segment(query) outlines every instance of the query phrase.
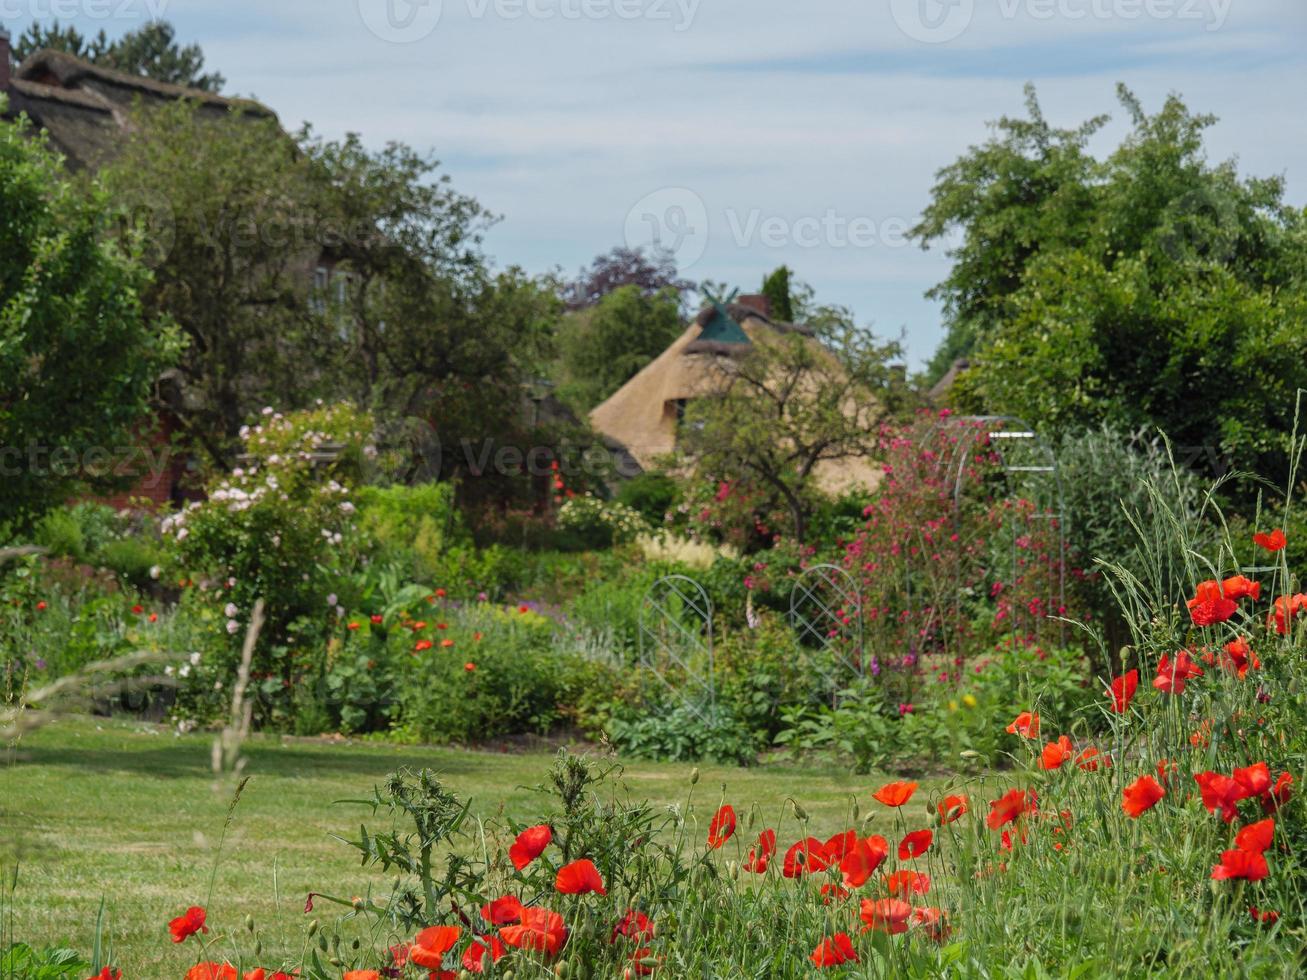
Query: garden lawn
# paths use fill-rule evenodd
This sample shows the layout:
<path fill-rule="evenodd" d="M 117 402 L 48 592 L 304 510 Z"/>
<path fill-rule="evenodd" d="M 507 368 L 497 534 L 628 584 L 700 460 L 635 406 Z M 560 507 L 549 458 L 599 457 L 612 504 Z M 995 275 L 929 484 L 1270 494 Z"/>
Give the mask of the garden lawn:
<path fill-rule="evenodd" d="M 18 886 L 3 913 L 11 926 L 0 933 L 35 946 L 66 945 L 89 955 L 102 898 L 106 909 L 105 940 L 125 977 L 158 980 L 181 976 L 196 957 L 196 946 L 174 947 L 168 938 L 166 922 L 193 903 L 208 906 L 213 939 L 254 917 L 268 963 L 298 951 L 306 930 L 305 897 L 310 890 L 346 897 L 364 894 L 370 885 L 386 891 L 382 878 L 360 868 L 357 853 L 331 836 L 357 834 L 361 822 L 379 825 L 366 806 L 332 802 L 367 797 L 386 774 L 402 766 L 432 768 L 482 818 L 501 812 L 518 821 L 535 823 L 552 803 L 535 793 L 553 758 L 549 751 L 517 753 L 257 737 L 245 744 L 247 785 L 236 808 L 220 855 L 218 847 L 234 784 L 230 777 L 216 782 L 211 769 L 211 735 L 177 735 L 164 727 L 105 719 L 67 719 L 25 738 L 0 766 L 0 859 L 17 847 L 20 858 Z M 776 766 L 742 769 L 702 765 L 694 812 L 705 832 L 725 782 L 729 800 L 741 814 L 756 802 L 767 826 L 796 827 L 785 801 L 793 797 L 810 813 L 813 832 L 823 837 L 850 826 L 850 795 L 889 832 L 893 815 L 870 804 L 870 793 L 885 780 L 831 768 Z M 622 766 L 632 797 L 667 804 L 685 803 L 693 765 L 632 762 Z M 938 786 L 923 780 L 921 801 Z M 336 906 L 318 910 L 334 918 Z"/>

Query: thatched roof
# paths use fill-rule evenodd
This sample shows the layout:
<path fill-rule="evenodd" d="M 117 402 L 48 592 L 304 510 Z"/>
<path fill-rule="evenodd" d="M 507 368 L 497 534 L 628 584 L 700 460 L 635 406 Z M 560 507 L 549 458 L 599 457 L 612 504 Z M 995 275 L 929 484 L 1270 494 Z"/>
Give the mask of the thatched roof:
<path fill-rule="evenodd" d="M 6 91 L 9 103 L 4 117 L 13 118 L 25 113 L 39 129 L 46 130 L 54 147 L 64 155 L 71 170 L 96 169 L 113 159 L 128 127 L 131 109 L 136 105 L 186 100 L 215 115 L 239 111 L 258 118 L 276 118 L 273 112 L 256 101 L 230 98 L 108 69 L 59 51 L 44 50 L 33 53 L 18 67 Z"/>
<path fill-rule="evenodd" d="M 948 400 L 959 376 L 971 366 L 967 358 L 959 358 L 954 360 L 949 369 L 931 389 L 928 393 L 928 397 L 933 404 L 940 404 Z"/>

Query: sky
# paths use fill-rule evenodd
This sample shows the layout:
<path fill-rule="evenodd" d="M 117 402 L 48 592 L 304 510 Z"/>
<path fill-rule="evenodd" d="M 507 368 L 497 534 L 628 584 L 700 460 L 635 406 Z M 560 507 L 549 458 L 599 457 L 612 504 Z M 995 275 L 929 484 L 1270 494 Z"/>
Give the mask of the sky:
<path fill-rule="evenodd" d="M 617 245 L 672 248 L 684 276 L 757 291 L 766 272 L 785 263 L 826 302 L 845 305 L 878 334 L 903 337 L 911 366 L 920 367 L 942 339 L 939 305 L 924 295 L 949 269 L 945 248 L 924 251 L 904 236 L 929 202 L 936 172 L 990 134 L 987 122 L 1023 112 L 1023 85 L 1033 81 L 1051 124 L 1069 127 L 1104 112 L 1114 119 L 1093 144 L 1103 154 L 1126 132 L 1114 87 L 1124 81 L 1152 112 L 1171 92 L 1220 119 L 1207 141 L 1213 160 L 1237 157 L 1243 174 L 1286 178 L 1290 204 L 1307 206 L 1307 0 L 234 0 L 0 0 L 0 22 L 17 34 L 32 20 L 59 20 L 115 36 L 158 16 L 174 22 L 181 40 L 202 44 L 209 68 L 227 76 L 229 93 L 256 97 L 274 109 L 288 129 L 307 121 L 328 139 L 357 131 L 370 146 L 397 140 L 436 154 L 454 185 L 502 217 L 486 238 L 496 265 L 571 273 Z"/>

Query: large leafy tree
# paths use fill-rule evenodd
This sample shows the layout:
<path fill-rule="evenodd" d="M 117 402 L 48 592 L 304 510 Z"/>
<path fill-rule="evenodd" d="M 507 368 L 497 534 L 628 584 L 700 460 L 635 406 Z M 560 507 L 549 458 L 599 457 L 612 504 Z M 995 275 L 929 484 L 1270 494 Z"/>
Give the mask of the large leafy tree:
<path fill-rule="evenodd" d="M 595 306 L 606 296 L 623 287 L 634 286 L 647 296 L 671 291 L 683 295 L 695 289 L 695 283 L 680 277 L 673 254 L 666 250 L 619 247 L 595 258 L 588 269 L 582 269 L 576 279 L 564 285 L 563 295 L 569 309 L 575 310 Z"/>
<path fill-rule="evenodd" d="M 688 408 L 679 448 L 689 457 L 698 478 L 727 481 L 740 498 L 753 500 L 759 513 L 787 515 L 794 538 L 802 543 L 821 495 L 814 480 L 819 467 L 867 457 L 874 452 L 880 422 L 899 407 L 905 393 L 896 382 L 892 362 L 902 353 L 898 342 L 882 342 L 846 321 L 825 323 L 814 338 L 800 332 L 757 333 L 748 351 L 738 357 L 717 359 L 720 381 L 712 394 L 694 400 Z"/>
<path fill-rule="evenodd" d="M 1176 96 L 1151 116 L 1124 87 L 1118 94 L 1134 125 L 1123 144 L 1101 161 L 1087 155 L 1083 143 L 1101 120 L 1059 135 L 1046 127 L 1031 95 L 1031 121 L 1003 123 L 1003 135 L 944 170 L 919 235 L 928 244 L 957 226 L 965 233 L 952 274 L 937 290 L 944 301 L 951 349 L 971 353 L 972 367 L 961 377 L 956 398 L 961 406 L 1019 415 L 1056 432 L 1107 422 L 1134 428 L 1157 425 L 1180 447 L 1208 447 L 1234 463 L 1277 479 L 1287 475 L 1287 433 L 1291 430 L 1295 388 L 1307 386 L 1307 229 L 1303 213 L 1284 204 L 1282 179 L 1242 179 L 1233 162 L 1212 165 L 1204 154 L 1204 132 L 1215 120 L 1191 113 Z"/>
<path fill-rule="evenodd" d="M 154 383 L 176 353 L 176 334 L 144 308 L 141 296 L 149 287 L 149 274 L 131 251 L 123 252 L 109 234 L 114 208 L 100 186 L 81 196 L 67 183 L 59 158 L 22 120 L 16 124 L 0 123 L 0 294 L 0 468 L 0 523 L 21 524 L 65 500 L 81 486 L 108 487 L 132 460 L 124 456 L 148 420 L 148 407 Z"/>
<path fill-rule="evenodd" d="M 211 92 L 220 92 L 226 79 L 217 72 L 204 72 L 204 56 L 199 44 L 182 45 L 177 42 L 175 29 L 168 21 L 156 20 L 111 41 L 103 30 L 89 39 L 71 25 L 33 23 L 14 43 L 15 54 L 22 59 L 41 49 L 59 50 L 108 68 L 165 82 Z"/>

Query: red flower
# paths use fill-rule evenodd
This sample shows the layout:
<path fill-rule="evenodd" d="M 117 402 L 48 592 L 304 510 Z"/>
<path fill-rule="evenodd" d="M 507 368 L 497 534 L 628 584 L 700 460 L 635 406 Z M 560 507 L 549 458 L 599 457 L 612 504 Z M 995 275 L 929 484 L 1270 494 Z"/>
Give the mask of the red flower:
<path fill-rule="evenodd" d="M 539 856 L 552 841 L 552 829 L 547 825 L 538 825 L 524 830 L 516 836 L 515 843 L 510 847 L 509 856 L 516 869 L 521 871 Z"/>
<path fill-rule="evenodd" d="M 360 629 L 360 624 L 357 622 L 351 622 L 347 624 L 347 629 L 350 631 L 356 631 Z"/>
<path fill-rule="evenodd" d="M 904 836 L 898 847 L 898 860 L 905 860 L 914 859 L 925 853 L 929 848 L 933 840 L 933 833 L 929 828 L 911 832 Z"/>
<path fill-rule="evenodd" d="M 418 966 L 433 970 L 440 968 L 445 956 L 457 943 L 461 933 L 460 926 L 434 926 L 425 929 L 418 933 L 408 953 L 408 960 Z"/>
<path fill-rule="evenodd" d="M 185 980 L 238 980 L 238 976 L 234 967 L 230 963 L 200 962 L 191 967 L 185 976 Z"/>
<path fill-rule="evenodd" d="M 1064 735 L 1055 742 L 1046 743 L 1041 754 L 1040 767 L 1045 770 L 1057 770 L 1073 755 L 1073 748 L 1069 738 Z"/>
<path fill-rule="evenodd" d="M 640 976 L 652 975 L 663 962 L 664 957 L 660 956 L 655 957 L 651 948 L 640 948 L 631 953 L 628 958 L 630 965 L 624 972 L 624 976 L 629 976 L 631 971 Z"/>
<path fill-rule="evenodd" d="M 998 800 L 990 802 L 990 812 L 987 818 L 987 826 L 991 829 L 996 829 L 1013 822 L 1025 813 L 1035 810 L 1036 798 L 1035 792 L 1013 789 Z"/>
<path fill-rule="evenodd" d="M 121 980 L 122 975 L 121 970 L 115 969 L 105 966 L 99 973 L 87 979 L 90 980 Z"/>
<path fill-rule="evenodd" d="M 470 942 L 461 959 L 461 967 L 471 973 L 479 974 L 485 972 L 485 958 L 488 953 L 492 964 L 496 964 L 507 953 L 502 941 L 496 936 L 484 936 Z"/>
<path fill-rule="evenodd" d="M 383 622 L 383 615 L 375 614 L 370 617 L 371 624 L 376 625 L 381 625 Z"/>
<path fill-rule="evenodd" d="M 1251 906 L 1249 910 L 1251 917 L 1256 921 L 1266 924 L 1273 924 L 1279 920 L 1279 913 L 1271 910 L 1261 911 L 1255 906 Z"/>
<path fill-rule="evenodd" d="M 174 943 L 180 943 L 192 935 L 199 933 L 208 933 L 208 929 L 205 923 L 207 913 L 203 907 L 193 906 L 187 909 L 185 913 L 169 922 L 169 928 Z"/>
<path fill-rule="evenodd" d="M 472 673 L 476 671 L 476 664 L 472 662 L 466 662 L 464 666 L 464 670 L 468 673 Z"/>
<path fill-rule="evenodd" d="M 866 899 L 862 901 L 860 916 L 865 923 L 864 932 L 874 929 L 893 934 L 897 934 L 907 931 L 908 926 L 907 922 L 913 908 L 905 901 L 893 897 L 874 900 Z"/>
<path fill-rule="evenodd" d="M 1157 675 L 1153 681 L 1153 687 L 1164 693 L 1178 695 L 1183 693 L 1188 679 L 1203 675 L 1203 670 L 1189 656 L 1188 651 L 1179 651 L 1174 662 L 1164 653 L 1159 661 Z"/>
<path fill-rule="evenodd" d="M 1228 671 L 1235 674 L 1241 680 L 1245 678 L 1250 666 L 1254 669 L 1260 669 L 1261 663 L 1251 649 L 1245 637 L 1240 637 L 1224 645 L 1225 656 L 1221 658 L 1222 667 Z"/>
<path fill-rule="evenodd" d="M 1263 807 L 1266 812 L 1273 812 L 1289 800 L 1291 794 L 1292 776 L 1286 772 L 1280 775 L 1273 786 L 1262 798 Z"/>
<path fill-rule="evenodd" d="M 835 834 L 824 843 L 822 854 L 828 866 L 836 866 L 856 845 L 858 841 L 857 832 L 851 829 L 841 833 Z"/>
<path fill-rule="evenodd" d="M 613 928 L 610 943 L 615 943 L 619 935 L 629 939 L 634 939 L 638 942 L 655 938 L 656 932 L 654 922 L 641 912 L 629 908 L 622 920 Z"/>
<path fill-rule="evenodd" d="M 1254 543 L 1269 552 L 1276 552 L 1285 548 L 1287 541 L 1285 533 L 1282 529 L 1276 529 L 1269 533 L 1256 533 L 1253 537 Z"/>
<path fill-rule="evenodd" d="M 1123 714 L 1127 711 L 1130 703 L 1138 687 L 1139 673 L 1137 669 L 1132 669 L 1125 674 L 1112 680 L 1108 693 L 1113 703 L 1112 709 L 1114 713 Z"/>
<path fill-rule="evenodd" d="M 1277 633 L 1284 635 L 1288 630 L 1288 622 L 1292 620 L 1307 607 L 1307 594 L 1300 593 L 1292 596 L 1284 595 L 1274 600 L 1272 613 Z"/>
<path fill-rule="evenodd" d="M 947 918 L 939 908 L 931 907 L 914 909 L 911 918 L 912 924 L 923 930 L 932 939 L 938 942 L 943 942 L 948 937 L 950 929 L 947 923 Z"/>
<path fill-rule="evenodd" d="M 433 645 L 432 641 L 425 639 L 419 641 L 415 644 L 414 651 L 416 653 L 423 652 L 432 649 Z"/>
<path fill-rule="evenodd" d="M 858 962 L 858 956 L 852 945 L 850 938 L 844 933 L 837 933 L 830 937 L 823 939 L 811 955 L 811 960 L 817 968 L 822 968 L 841 965 L 847 962 Z"/>
<path fill-rule="evenodd" d="M 1237 849 L 1259 854 L 1263 853 L 1271 846 L 1274 835 L 1274 820 L 1269 818 L 1246 826 L 1236 833 L 1235 845 Z"/>
<path fill-rule="evenodd" d="M 379 971 L 375 970 L 352 970 L 346 972 L 343 976 L 343 980 L 381 980 L 381 975 Z M 430 976 L 436 980 L 450 980 L 454 975 L 445 970 L 439 973 L 431 973 Z"/>
<path fill-rule="evenodd" d="M 455 641 L 449 638 L 441 639 L 441 647 L 446 649 L 451 648 L 455 645 Z"/>
<path fill-rule="evenodd" d="M 833 883 L 827 883 L 820 886 L 819 892 L 823 899 L 823 905 L 829 905 L 833 902 L 842 901 L 850 897 L 851 893 L 848 889 Z"/>
<path fill-rule="evenodd" d="M 1098 770 L 1100 764 L 1105 768 L 1111 765 L 1110 757 L 1102 754 L 1098 748 L 1089 745 L 1076 757 L 1076 766 L 1082 770 L 1093 772 Z"/>
<path fill-rule="evenodd" d="M 885 887 L 890 895 L 907 894 L 913 893 L 924 894 L 929 891 L 931 880 L 928 875 L 909 869 L 902 869 L 887 875 L 884 880 Z"/>
<path fill-rule="evenodd" d="M 493 925 L 504 925 L 518 922 L 522 916 L 523 905 L 517 897 L 510 895 L 495 899 L 483 906 L 480 911 L 483 918 Z"/>
<path fill-rule="evenodd" d="M 43 600 L 36 603 L 36 610 L 40 612 L 46 611 L 48 607 L 47 603 Z"/>
<path fill-rule="evenodd" d="M 937 807 L 941 820 L 941 824 L 948 824 L 955 821 L 968 812 L 967 796 L 961 795 L 950 795 L 941 800 Z"/>
<path fill-rule="evenodd" d="M 1187 606 L 1194 624 L 1198 626 L 1210 626 L 1226 621 L 1234 614 L 1238 607 L 1236 602 L 1222 594 L 1221 584 L 1215 580 L 1206 580 L 1197 586 L 1194 598 L 1187 601 Z"/>
<path fill-rule="evenodd" d="M 504 943 L 515 948 L 546 953 L 551 956 L 556 955 L 567 940 L 568 934 L 561 915 L 540 907 L 528 907 L 523 909 L 521 925 L 506 926 L 500 930 L 500 937 Z"/>
<path fill-rule="evenodd" d="M 1032 739 L 1037 738 L 1039 734 L 1040 720 L 1039 715 L 1024 710 L 1007 726 L 1006 731 L 1011 734 L 1018 734 L 1026 738 Z"/>
<path fill-rule="evenodd" d="M 900 807 L 907 803 L 915 792 L 918 786 L 917 782 L 909 781 L 900 781 L 886 784 L 876 791 L 873 796 L 876 800 L 889 807 Z"/>
<path fill-rule="evenodd" d="M 812 836 L 797 842 L 788 849 L 784 857 L 782 876 L 788 878 L 795 878 L 807 873 L 824 870 L 828 867 L 823 843 Z"/>
<path fill-rule="evenodd" d="M 746 871 L 753 873 L 765 873 L 771 858 L 776 852 L 776 835 L 774 830 L 766 829 L 759 834 L 757 847 L 751 847 L 748 858 L 743 866 Z"/>
<path fill-rule="evenodd" d="M 1259 796 L 1269 791 L 1271 787 L 1271 779 L 1268 766 L 1265 762 L 1259 762 L 1251 766 L 1234 769 L 1232 775 L 1234 781 L 1238 787 L 1238 799 Z"/>
<path fill-rule="evenodd" d="M 1246 598 L 1250 598 L 1257 602 L 1260 598 L 1261 585 L 1241 575 L 1236 575 L 1225 579 L 1221 584 L 1220 589 L 1227 599 L 1236 601 Z"/>
<path fill-rule="evenodd" d="M 889 846 L 885 838 L 879 835 L 872 835 L 864 840 L 860 840 L 839 862 L 843 883 L 848 888 L 857 888 L 863 885 L 888 857 Z"/>
<path fill-rule="evenodd" d="M 580 859 L 560 868 L 555 878 L 555 887 L 558 892 L 564 894 L 584 894 L 592 892 L 602 895 L 607 894 L 601 877 L 593 862 L 588 859 Z"/>
<path fill-rule="evenodd" d="M 1270 872 L 1263 854 L 1237 849 L 1223 851 L 1221 863 L 1213 867 L 1211 878 L 1215 880 L 1244 879 L 1255 882 L 1266 878 Z"/>
<path fill-rule="evenodd" d="M 710 824 L 708 836 L 708 846 L 712 849 L 718 849 L 726 843 L 735 832 L 736 824 L 736 813 L 731 805 L 722 805 Z"/>
<path fill-rule="evenodd" d="M 1208 771 L 1196 774 L 1194 778 L 1199 786 L 1203 804 L 1211 813 L 1216 814 L 1219 808 L 1223 820 L 1229 824 L 1237 815 L 1236 802 L 1241 798 L 1238 784 L 1231 778 L 1218 773 Z"/>
<path fill-rule="evenodd" d="M 1165 796 L 1165 792 L 1159 783 L 1151 776 L 1142 776 L 1123 791 L 1123 810 L 1130 817 L 1137 818 L 1144 812 L 1150 809 Z"/>

